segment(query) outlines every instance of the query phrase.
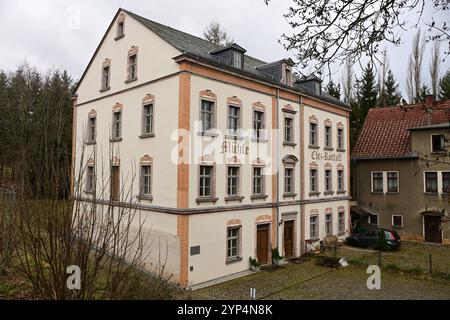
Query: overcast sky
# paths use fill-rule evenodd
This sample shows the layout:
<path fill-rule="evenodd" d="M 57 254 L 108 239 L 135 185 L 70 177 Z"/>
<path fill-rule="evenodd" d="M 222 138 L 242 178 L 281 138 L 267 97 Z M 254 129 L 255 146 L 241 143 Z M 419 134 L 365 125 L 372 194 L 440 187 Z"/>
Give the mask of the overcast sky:
<path fill-rule="evenodd" d="M 247 49 L 248 54 L 263 60 L 270 61 L 291 56 L 278 42 L 280 35 L 291 30 L 283 16 L 292 0 L 272 0 L 269 6 L 265 5 L 263 0 L 243 0 L 209 1 L 191 0 L 187 1 L 165 0 L 77 0 L 16 0 L 12 1 L 0 0 L 0 10 L 1 14 L 0 25 L 2 36 L 0 42 L 0 69 L 11 71 L 25 60 L 42 71 L 57 68 L 68 70 L 75 80 L 80 77 L 118 8 L 122 7 L 148 18 L 195 35 L 201 36 L 204 29 L 211 21 L 219 21 L 237 43 Z M 402 89 L 404 91 L 406 64 L 415 30 L 407 32 L 400 47 L 387 46 L 391 67 Z M 423 70 L 424 82 L 429 83 L 429 61 L 431 46 L 427 44 Z M 450 57 L 441 66 L 441 75 L 450 68 Z M 334 78 L 340 80 L 340 68 L 335 68 Z M 425 17 L 436 16 L 435 12 L 427 10 Z M 441 47 L 442 53 L 448 45 L 444 42 Z M 79 26 L 76 18 L 79 11 Z"/>

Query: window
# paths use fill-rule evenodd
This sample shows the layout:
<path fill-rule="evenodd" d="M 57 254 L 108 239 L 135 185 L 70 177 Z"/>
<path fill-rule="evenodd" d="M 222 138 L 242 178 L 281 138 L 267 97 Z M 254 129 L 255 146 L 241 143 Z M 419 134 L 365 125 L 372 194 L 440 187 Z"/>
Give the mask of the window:
<path fill-rule="evenodd" d="M 89 193 L 93 193 L 95 188 L 95 171 L 93 166 L 88 166 L 87 169 L 87 173 L 86 188 L 86 192 Z"/>
<path fill-rule="evenodd" d="M 119 23 L 118 21 L 117 28 L 117 32 L 116 36 L 119 37 L 125 36 L 124 35 L 124 21 L 120 21 Z"/>
<path fill-rule="evenodd" d="M 253 113 L 253 121 L 254 137 L 258 139 L 264 138 L 263 135 L 263 130 L 265 126 L 264 123 L 264 112 L 254 110 Z"/>
<path fill-rule="evenodd" d="M 240 258 L 240 254 L 239 250 L 240 244 L 240 227 L 235 227 L 231 228 L 227 228 L 227 259 L 235 259 Z"/>
<path fill-rule="evenodd" d="M 155 133 L 154 132 L 154 109 L 153 104 L 148 104 L 143 106 L 143 120 L 142 131 L 143 135 L 147 135 Z"/>
<path fill-rule="evenodd" d="M 332 190 L 332 171 L 330 170 L 325 170 L 325 191 L 327 192 L 331 192 Z"/>
<path fill-rule="evenodd" d="M 110 66 L 104 66 L 102 70 L 102 90 L 106 90 L 110 88 Z"/>
<path fill-rule="evenodd" d="M 325 219 L 325 229 L 326 235 L 330 235 L 333 234 L 332 223 L 332 214 L 326 214 Z"/>
<path fill-rule="evenodd" d="M 284 131 L 284 142 L 291 143 L 293 142 L 293 119 L 291 118 L 285 117 L 285 119 L 284 124 L 285 122 Z"/>
<path fill-rule="evenodd" d="M 338 128 L 337 131 L 337 140 L 338 144 L 337 148 L 341 150 L 344 149 L 344 141 L 343 132 L 344 132 L 342 128 Z"/>
<path fill-rule="evenodd" d="M 228 196 L 238 196 L 239 194 L 239 180 L 240 168 L 235 166 L 228 166 L 227 179 L 227 192 Z"/>
<path fill-rule="evenodd" d="M 373 172 L 372 175 L 372 192 L 383 192 L 383 173 L 381 172 Z"/>
<path fill-rule="evenodd" d="M 446 193 L 450 193 L 450 172 L 442 172 L 442 184 L 443 192 Z"/>
<path fill-rule="evenodd" d="M 344 190 L 344 177 L 343 170 L 339 170 L 337 171 L 338 175 L 338 192 L 343 192 Z"/>
<path fill-rule="evenodd" d="M 339 234 L 341 234 L 345 232 L 345 216 L 344 212 L 339 212 L 338 215 L 338 230 Z"/>
<path fill-rule="evenodd" d="M 240 69 L 242 69 L 243 63 L 242 65 L 242 60 L 243 56 L 242 53 L 235 51 L 233 51 L 232 62 L 233 67 Z"/>
<path fill-rule="evenodd" d="M 425 192 L 428 193 L 436 193 L 438 192 L 437 179 L 437 172 L 425 172 Z"/>
<path fill-rule="evenodd" d="M 152 169 L 151 165 L 142 165 L 141 168 L 141 197 L 151 197 L 152 191 Z"/>
<path fill-rule="evenodd" d="M 445 152 L 445 135 L 432 135 L 432 152 L 438 153 L 441 152 Z"/>
<path fill-rule="evenodd" d="M 88 121 L 88 143 L 95 143 L 96 139 L 96 117 L 90 117 Z"/>
<path fill-rule="evenodd" d="M 264 178 L 262 174 L 263 167 L 253 167 L 253 195 L 263 195 L 264 193 Z"/>
<path fill-rule="evenodd" d="M 295 193 L 294 192 L 294 169 L 292 168 L 285 168 L 285 186 L 284 193 L 289 194 Z"/>
<path fill-rule="evenodd" d="M 388 192 L 398 192 L 398 173 L 396 172 L 387 172 L 387 174 Z"/>
<path fill-rule="evenodd" d="M 376 214 L 373 214 L 369 215 L 369 224 L 378 225 L 378 215 Z"/>
<path fill-rule="evenodd" d="M 317 146 L 317 124 L 315 123 L 310 123 L 310 145 L 313 146 Z"/>
<path fill-rule="evenodd" d="M 111 180 L 111 197 L 113 201 L 119 201 L 120 197 L 120 173 L 119 166 L 114 166 L 112 167 Z"/>
<path fill-rule="evenodd" d="M 401 228 L 403 227 L 403 216 L 401 215 L 392 215 L 392 227 Z"/>
<path fill-rule="evenodd" d="M 228 108 L 229 112 L 228 117 L 228 128 L 229 134 L 236 135 L 238 134 L 238 131 L 240 127 L 240 108 L 236 106 L 229 106 Z"/>
<path fill-rule="evenodd" d="M 316 216 L 311 216 L 310 219 L 310 239 L 317 239 L 318 237 L 318 217 Z"/>
<path fill-rule="evenodd" d="M 212 194 L 213 166 L 200 166 L 200 171 L 199 192 L 199 196 L 202 197 L 212 197 L 213 193 Z"/>
<path fill-rule="evenodd" d="M 315 193 L 318 192 L 317 177 L 317 169 L 311 169 L 310 172 L 310 191 L 311 193 Z"/>
<path fill-rule="evenodd" d="M 137 79 L 137 54 L 133 54 L 128 57 L 128 80 L 132 80 Z"/>
<path fill-rule="evenodd" d="M 290 68 L 286 68 L 285 71 L 286 79 L 286 83 L 284 84 L 288 85 L 292 85 L 292 75 L 291 70 Z"/>
<path fill-rule="evenodd" d="M 331 126 L 325 126 L 325 147 L 328 148 L 332 148 Z"/>
<path fill-rule="evenodd" d="M 205 132 L 213 128 L 214 112 L 214 102 L 205 100 L 201 100 L 201 119 L 202 129 L 201 127 L 202 132 Z"/>
<path fill-rule="evenodd" d="M 118 111 L 113 113 L 113 127 L 112 138 L 115 139 L 120 139 L 121 137 L 121 124 L 122 112 L 120 111 Z"/>

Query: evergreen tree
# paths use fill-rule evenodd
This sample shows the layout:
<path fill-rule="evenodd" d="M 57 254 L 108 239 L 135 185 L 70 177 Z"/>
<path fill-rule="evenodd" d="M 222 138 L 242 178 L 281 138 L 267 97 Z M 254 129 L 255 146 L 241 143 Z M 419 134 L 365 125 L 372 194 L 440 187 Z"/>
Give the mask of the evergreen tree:
<path fill-rule="evenodd" d="M 378 91 L 378 87 L 376 83 L 376 78 L 372 64 L 368 63 L 367 67 L 363 69 L 363 73 L 362 76 L 357 93 L 357 101 L 360 109 L 359 116 L 359 122 L 363 123 L 369 110 L 370 109 L 376 107 L 377 101 Z"/>
<path fill-rule="evenodd" d="M 378 106 L 384 107 L 393 106 L 399 104 L 402 98 L 399 89 L 398 90 L 399 85 L 397 84 L 393 74 L 391 70 L 389 70 L 387 74 L 387 77 L 384 85 L 384 89 L 381 93 L 380 91 L 379 97 Z"/>
<path fill-rule="evenodd" d="M 439 99 L 442 100 L 450 99 L 450 70 L 448 70 L 440 82 L 440 88 Z"/>
<path fill-rule="evenodd" d="M 425 101 L 425 97 L 429 95 L 431 95 L 431 91 L 428 87 L 427 85 L 423 84 L 421 88 L 420 88 L 418 101 L 417 101 L 418 103 L 423 102 Z"/>
<path fill-rule="evenodd" d="M 340 100 L 341 92 L 340 84 L 335 84 L 332 79 L 326 87 L 326 92 L 330 95 Z"/>

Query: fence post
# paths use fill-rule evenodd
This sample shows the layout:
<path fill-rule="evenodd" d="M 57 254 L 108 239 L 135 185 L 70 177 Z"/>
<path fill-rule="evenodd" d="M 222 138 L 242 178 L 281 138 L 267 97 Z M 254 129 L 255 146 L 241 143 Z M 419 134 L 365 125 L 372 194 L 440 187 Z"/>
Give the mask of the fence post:
<path fill-rule="evenodd" d="M 382 254 L 381 250 L 379 251 L 378 252 L 378 266 L 381 267 L 382 261 Z"/>
<path fill-rule="evenodd" d="M 432 255 L 430 252 L 429 257 L 429 274 L 432 274 Z"/>

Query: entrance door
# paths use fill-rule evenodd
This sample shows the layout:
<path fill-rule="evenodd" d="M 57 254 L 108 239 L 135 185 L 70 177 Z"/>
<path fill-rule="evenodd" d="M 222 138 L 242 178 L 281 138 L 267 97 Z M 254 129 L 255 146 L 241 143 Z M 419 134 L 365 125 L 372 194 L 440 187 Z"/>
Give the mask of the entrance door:
<path fill-rule="evenodd" d="M 425 241 L 429 242 L 440 243 L 442 242 L 442 236 L 440 227 L 441 221 L 441 217 L 439 216 L 425 215 L 424 217 L 425 229 Z"/>
<path fill-rule="evenodd" d="M 284 254 L 286 257 L 290 257 L 294 256 L 294 221 L 292 220 L 290 221 L 285 221 L 284 224 Z"/>
<path fill-rule="evenodd" d="M 269 248 L 269 225 L 267 224 L 265 225 L 258 225 L 257 228 L 257 257 L 258 261 L 262 264 L 268 264 Z"/>

